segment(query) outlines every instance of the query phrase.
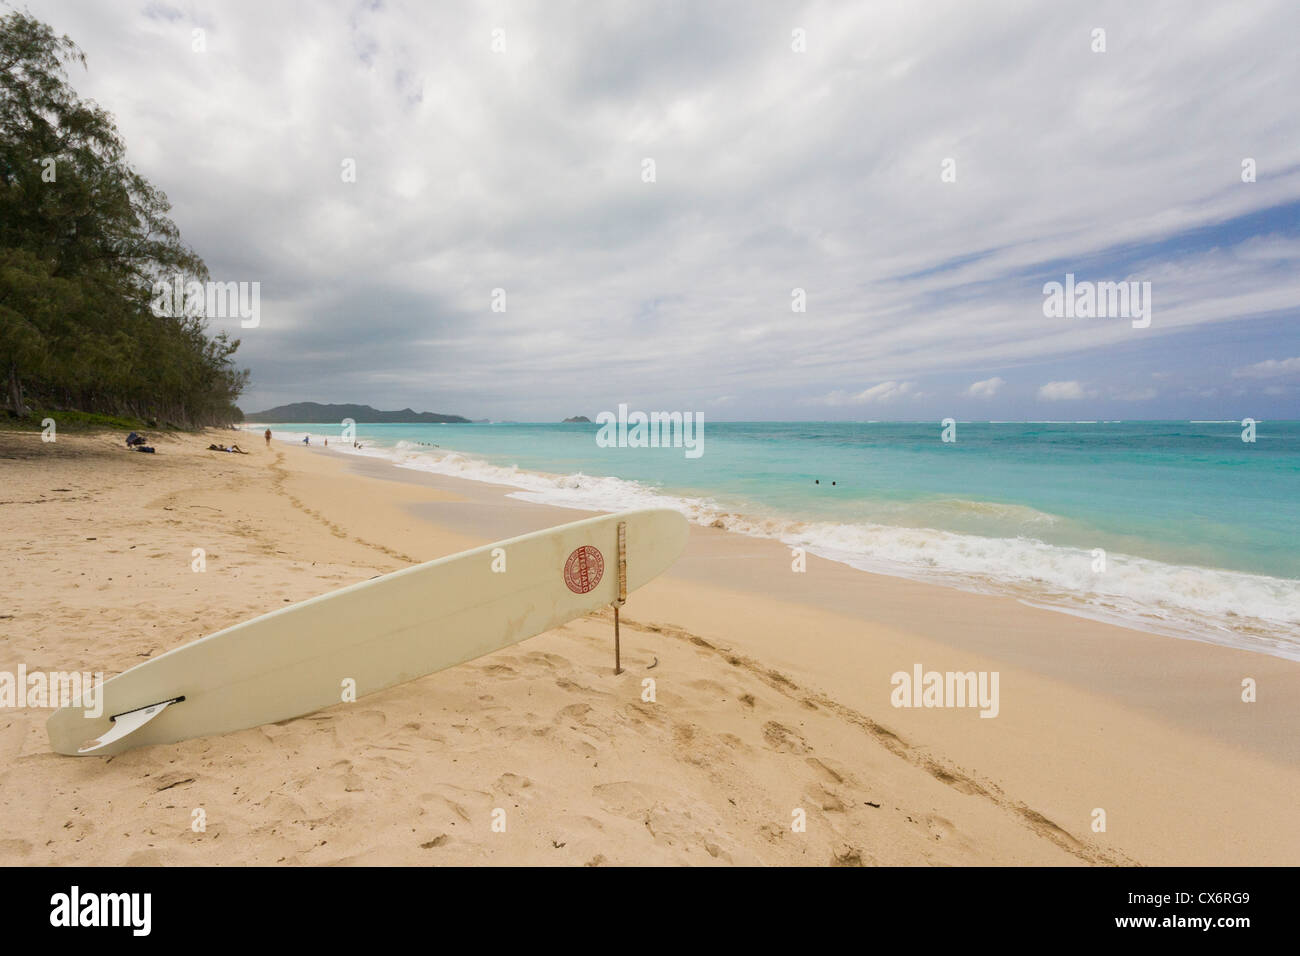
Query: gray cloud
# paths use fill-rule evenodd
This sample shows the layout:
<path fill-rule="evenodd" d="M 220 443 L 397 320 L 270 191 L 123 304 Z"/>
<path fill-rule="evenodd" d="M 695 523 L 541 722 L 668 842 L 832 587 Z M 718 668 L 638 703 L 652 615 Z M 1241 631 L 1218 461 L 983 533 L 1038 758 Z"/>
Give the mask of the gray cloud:
<path fill-rule="evenodd" d="M 408 405 L 480 416 L 551 419 L 616 404 L 688 408 L 723 401 L 735 417 L 765 416 L 794 405 L 834 408 L 893 381 L 891 412 L 929 414 L 926 396 L 959 396 L 974 378 L 1007 381 L 996 400 L 1052 378 L 1100 381 L 1110 351 L 1295 308 L 1300 292 L 1300 241 L 1264 231 L 1245 245 L 1162 251 L 1169 236 L 1300 198 L 1300 144 L 1294 135 L 1300 7 L 1284 2 L 1189 8 L 1184 4 L 848 4 L 799 8 L 777 3 L 432 5 L 420 3 L 153 3 L 140 7 L 49 0 L 32 9 L 85 48 L 91 71 L 73 71 L 77 86 L 116 114 L 135 163 L 174 200 L 176 221 L 218 278 L 262 282 L 262 327 L 213 322 L 237 335 L 255 380 L 245 408 L 305 399 Z M 1041 268 L 1109 256 L 1097 278 L 1151 280 L 1156 304 L 1152 329 L 1133 330 L 1126 321 L 1047 321 L 1042 315 Z M 1179 359 L 1187 387 L 1213 388 L 1228 378 L 1203 346 Z M 1258 160 L 1259 182 L 1240 183 L 1242 157 Z M 1107 53 L 1088 50 L 1093 26 L 1107 28 Z M 807 313 L 790 312 L 793 288 L 807 290 Z M 807 30 L 808 53 L 791 52 L 793 28 Z M 492 289 L 506 289 L 507 312 L 490 311 Z M 643 158 L 656 160 L 657 183 L 640 181 Z M 941 162 L 956 159 L 957 182 L 940 182 Z M 206 53 L 191 51 L 192 29 L 206 29 Z M 492 29 L 505 30 L 506 53 L 491 52 Z M 356 160 L 357 182 L 341 181 L 343 160 Z M 1132 263 L 1106 251 L 1137 249 Z"/>

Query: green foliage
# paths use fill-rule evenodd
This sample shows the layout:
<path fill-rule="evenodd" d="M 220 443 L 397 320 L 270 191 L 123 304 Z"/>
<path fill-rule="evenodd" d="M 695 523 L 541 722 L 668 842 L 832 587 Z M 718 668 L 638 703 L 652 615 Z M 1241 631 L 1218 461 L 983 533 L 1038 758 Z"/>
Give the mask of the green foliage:
<path fill-rule="evenodd" d="M 110 429 L 135 430 L 156 429 L 156 421 L 80 411 L 38 409 L 29 411 L 24 417 L 6 416 L 0 418 L 0 430 L 21 431 L 42 431 L 42 422 L 47 418 L 55 420 L 58 429 L 62 432 L 71 432 Z"/>
<path fill-rule="evenodd" d="M 249 377 L 231 358 L 240 343 L 221 334 L 207 337 L 202 319 L 191 316 L 155 316 L 150 309 L 154 281 L 164 277 L 203 281 L 209 277 L 204 263 L 179 237 L 166 196 L 126 164 L 125 149 L 110 115 L 91 102 L 81 100 L 68 82 L 65 65 L 85 61 L 74 43 L 25 13 L 0 16 L 0 375 L 13 416 L 26 418 L 25 393 L 54 406 L 183 425 L 221 424 L 242 418 L 235 404 Z"/>

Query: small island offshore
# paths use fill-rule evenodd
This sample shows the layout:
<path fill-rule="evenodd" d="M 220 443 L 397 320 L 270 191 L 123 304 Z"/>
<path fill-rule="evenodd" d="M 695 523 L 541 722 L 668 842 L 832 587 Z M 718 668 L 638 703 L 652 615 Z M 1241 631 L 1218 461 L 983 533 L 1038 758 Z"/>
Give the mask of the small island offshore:
<path fill-rule="evenodd" d="M 575 416 L 564 419 L 562 423 L 592 423 L 592 420 L 585 416 L 578 415 L 580 416 Z"/>

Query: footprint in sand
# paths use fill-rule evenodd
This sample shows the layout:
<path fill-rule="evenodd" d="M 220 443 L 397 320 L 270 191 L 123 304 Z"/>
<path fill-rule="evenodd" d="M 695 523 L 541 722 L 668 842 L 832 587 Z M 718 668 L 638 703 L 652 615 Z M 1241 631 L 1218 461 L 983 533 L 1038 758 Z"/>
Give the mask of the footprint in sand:
<path fill-rule="evenodd" d="M 864 861 L 861 851 L 852 847 L 846 847 L 841 850 L 833 852 L 832 858 L 830 862 L 830 866 L 837 867 L 862 867 L 867 865 Z"/>
<path fill-rule="evenodd" d="M 769 721 L 763 725 L 763 736 L 770 749 L 783 753 L 798 754 L 803 754 L 808 752 L 810 748 L 801 734 L 775 721 Z"/>
<path fill-rule="evenodd" d="M 569 722 L 586 723 L 582 719 L 593 710 L 589 704 L 579 702 L 563 707 L 557 714 L 555 720 L 558 722 L 562 721 Z"/>
<path fill-rule="evenodd" d="M 526 777 L 511 772 L 507 772 L 499 777 L 495 782 L 494 789 L 496 793 L 503 793 L 516 800 L 530 798 L 535 795 L 529 791 L 533 786 L 533 781 Z"/>
<path fill-rule="evenodd" d="M 929 815 L 924 820 L 925 825 L 935 840 L 943 840 L 948 839 L 956 835 L 957 831 L 955 827 L 948 819 L 935 815 Z"/>
<path fill-rule="evenodd" d="M 661 803 L 670 803 L 675 795 L 672 790 L 654 785 L 629 781 L 621 781 L 597 785 L 592 788 L 592 794 L 599 800 L 606 811 L 629 818 L 638 819 L 644 815 L 646 808 Z"/>
<path fill-rule="evenodd" d="M 554 654 L 536 651 L 523 655 L 523 660 L 526 664 L 533 665 L 533 674 L 537 672 L 535 668 L 539 667 L 551 670 L 570 666 L 570 662 L 565 658 Z"/>
<path fill-rule="evenodd" d="M 837 793 L 823 784 L 816 784 L 812 790 L 805 793 L 805 799 L 817 806 L 824 812 L 842 813 L 846 811 L 846 805 Z"/>
<path fill-rule="evenodd" d="M 820 777 L 826 781 L 837 784 L 841 784 L 845 782 L 845 776 L 833 769 L 824 761 L 815 757 L 807 757 L 804 762 L 816 771 Z"/>

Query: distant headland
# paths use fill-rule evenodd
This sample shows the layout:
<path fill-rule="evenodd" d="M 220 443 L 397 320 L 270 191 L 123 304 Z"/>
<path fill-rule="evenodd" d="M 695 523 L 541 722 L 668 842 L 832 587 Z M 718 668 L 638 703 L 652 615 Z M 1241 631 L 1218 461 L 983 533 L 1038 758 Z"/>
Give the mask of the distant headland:
<path fill-rule="evenodd" d="M 571 417 L 564 419 L 562 423 L 593 423 L 588 417 L 579 415 L 580 416 Z"/>
<path fill-rule="evenodd" d="M 252 421 L 327 424 L 337 424 L 349 418 L 358 423 L 469 423 L 469 419 L 460 416 L 426 412 L 416 412 L 409 408 L 398 411 L 377 410 L 367 405 L 349 404 L 324 404 L 312 402 L 293 403 L 246 415 L 244 420 Z"/>

